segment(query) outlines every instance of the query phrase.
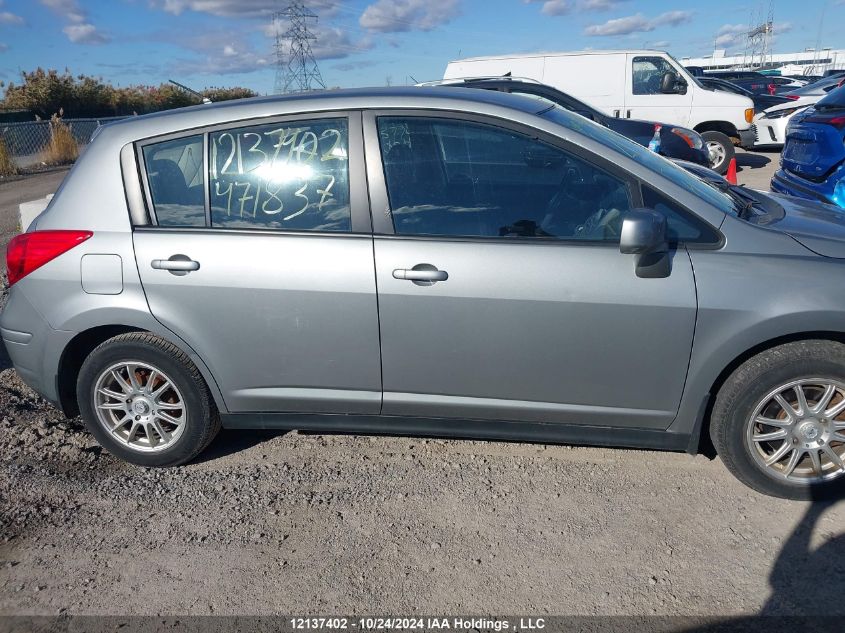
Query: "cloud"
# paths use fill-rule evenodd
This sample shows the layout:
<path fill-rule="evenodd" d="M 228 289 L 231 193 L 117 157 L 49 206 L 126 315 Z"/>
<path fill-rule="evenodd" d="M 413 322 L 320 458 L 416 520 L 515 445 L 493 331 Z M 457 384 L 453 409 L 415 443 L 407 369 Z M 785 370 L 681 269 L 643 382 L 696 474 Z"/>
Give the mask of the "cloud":
<path fill-rule="evenodd" d="M 86 23 L 67 25 L 62 29 L 72 43 L 79 44 L 103 44 L 110 41 L 109 37 L 99 32 L 93 24 Z"/>
<path fill-rule="evenodd" d="M 332 68 L 343 72 L 362 69 L 378 65 L 380 62 L 376 60 L 371 60 L 361 60 L 345 62 L 333 65 Z"/>
<path fill-rule="evenodd" d="M 112 41 L 109 36 L 99 31 L 96 26 L 88 21 L 86 13 L 80 6 L 77 0 L 40 0 L 40 2 L 69 23 L 62 30 L 71 42 L 75 44 L 97 45 Z"/>
<path fill-rule="evenodd" d="M 429 31 L 450 21 L 459 14 L 458 0 L 376 0 L 378 1 L 366 7 L 359 19 L 359 24 L 364 28 L 370 31 L 386 33 L 390 32 Z"/>
<path fill-rule="evenodd" d="M 745 44 L 747 40 L 747 36 L 750 30 L 748 25 L 738 24 L 725 24 L 717 30 L 714 40 L 714 48 L 731 49 Z M 773 23 L 773 33 L 775 36 L 781 34 L 786 33 L 792 30 L 793 26 L 790 22 Z"/>
<path fill-rule="evenodd" d="M 275 0 L 150 0 L 150 6 L 174 15 L 179 15 L 186 11 L 190 11 L 209 14 L 222 17 L 237 17 L 244 18 L 268 16 L 274 12 L 283 8 L 286 4 Z M 332 15 L 342 6 L 331 0 L 306 0 L 305 4 L 307 8 L 323 17 Z"/>
<path fill-rule="evenodd" d="M 85 21 L 85 13 L 79 6 L 77 0 L 40 0 L 41 4 L 49 8 L 62 17 L 70 22 L 81 23 Z"/>
<path fill-rule="evenodd" d="M 524 3 L 531 4 L 542 2 L 541 13 L 552 16 L 559 16 L 577 12 L 583 13 L 607 11 L 618 7 L 628 0 L 523 0 Z"/>
<path fill-rule="evenodd" d="M 602 24 L 588 26 L 583 33 L 589 36 L 612 36 L 627 35 L 633 33 L 654 31 L 658 26 L 676 26 L 689 21 L 694 13 L 690 11 L 669 11 L 650 19 L 640 13 L 630 16 L 608 20 Z"/>
<path fill-rule="evenodd" d="M 9 45 L 4 43 L 0 43 L 0 52 L 5 52 L 9 50 Z"/>
<path fill-rule="evenodd" d="M 11 25 L 19 25 L 24 23 L 23 18 L 17 15 L 10 12 L 0 12 L 0 24 Z"/>

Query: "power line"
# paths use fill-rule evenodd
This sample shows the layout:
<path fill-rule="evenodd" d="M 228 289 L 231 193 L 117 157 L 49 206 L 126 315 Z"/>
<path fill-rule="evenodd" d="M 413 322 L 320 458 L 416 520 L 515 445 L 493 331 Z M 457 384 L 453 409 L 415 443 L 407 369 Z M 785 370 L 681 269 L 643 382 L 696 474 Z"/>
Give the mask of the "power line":
<path fill-rule="evenodd" d="M 317 15 L 307 9 L 301 1 L 294 0 L 285 9 L 273 12 L 273 20 L 276 33 L 276 41 L 275 45 L 277 66 L 274 92 L 278 94 L 312 90 L 326 87 L 311 48 L 311 42 L 317 39 L 308 29 L 308 20 L 317 19 Z M 286 31 L 282 32 L 281 25 L 284 21 L 290 23 Z"/>

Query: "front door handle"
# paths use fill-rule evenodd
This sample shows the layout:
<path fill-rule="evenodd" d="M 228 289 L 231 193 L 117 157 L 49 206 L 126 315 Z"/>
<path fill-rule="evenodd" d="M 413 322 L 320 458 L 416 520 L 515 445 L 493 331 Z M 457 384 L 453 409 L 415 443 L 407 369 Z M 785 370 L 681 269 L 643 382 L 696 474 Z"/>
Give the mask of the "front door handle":
<path fill-rule="evenodd" d="M 629 119 L 631 118 L 631 111 L 632 110 L 628 109 L 626 114 Z"/>
<path fill-rule="evenodd" d="M 410 269 L 395 269 L 392 274 L 395 279 L 411 281 L 417 285 L 427 286 L 439 281 L 446 281 L 449 277 L 447 272 L 443 270 L 438 270 L 435 266 L 428 264 L 419 264 Z"/>
<path fill-rule="evenodd" d="M 177 276 L 184 276 L 189 272 L 198 270 L 200 266 L 199 262 L 191 260 L 188 256 L 180 254 L 176 254 L 167 259 L 154 259 L 151 263 L 151 268 L 159 270 L 166 270 Z"/>
<path fill-rule="evenodd" d="M 621 110 L 617 109 L 613 111 L 615 119 L 616 118 L 620 118 L 620 111 Z"/>

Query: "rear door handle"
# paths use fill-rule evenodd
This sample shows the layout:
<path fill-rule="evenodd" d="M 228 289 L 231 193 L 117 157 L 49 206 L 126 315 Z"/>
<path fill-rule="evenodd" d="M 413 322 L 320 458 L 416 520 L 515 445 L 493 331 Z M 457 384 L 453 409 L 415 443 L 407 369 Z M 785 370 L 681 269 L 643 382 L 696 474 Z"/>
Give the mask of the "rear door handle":
<path fill-rule="evenodd" d="M 198 270 L 200 266 L 199 262 L 192 260 L 187 255 L 177 254 L 167 259 L 154 259 L 151 263 L 151 268 L 159 270 L 166 270 L 177 276 L 181 276 L 185 275 L 189 272 Z"/>
<path fill-rule="evenodd" d="M 626 118 L 631 118 L 631 111 L 632 110 L 628 109 L 626 114 Z"/>
<path fill-rule="evenodd" d="M 410 269 L 395 269 L 392 274 L 395 279 L 412 281 L 418 285 L 430 285 L 439 281 L 446 281 L 449 277 L 447 272 L 443 270 L 438 270 L 436 267 L 429 264 L 419 264 Z"/>

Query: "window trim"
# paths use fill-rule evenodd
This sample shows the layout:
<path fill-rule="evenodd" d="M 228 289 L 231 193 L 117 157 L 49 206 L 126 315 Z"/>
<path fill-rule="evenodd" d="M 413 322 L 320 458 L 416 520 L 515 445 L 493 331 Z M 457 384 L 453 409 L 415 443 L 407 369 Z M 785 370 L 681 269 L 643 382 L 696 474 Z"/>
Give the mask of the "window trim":
<path fill-rule="evenodd" d="M 219 231 L 223 230 L 258 231 L 277 234 L 335 236 L 372 234 L 372 227 L 366 173 L 366 166 L 363 148 L 362 114 L 360 110 L 324 110 L 312 112 L 239 119 L 139 139 L 134 142 L 134 155 L 139 174 L 143 200 L 149 224 L 133 224 L 133 229 L 137 227 L 155 228 L 179 231 Z M 209 134 L 225 130 L 270 125 L 279 123 L 341 118 L 347 120 L 348 136 L 348 162 L 350 225 L 350 231 L 307 231 L 281 229 L 216 227 L 211 225 L 209 162 Z M 159 226 L 154 209 L 143 150 L 147 146 L 202 135 L 203 148 L 205 226 Z"/>
<path fill-rule="evenodd" d="M 399 239 L 463 241 L 494 243 L 518 243 L 574 245 L 591 246 L 603 245 L 618 249 L 618 242 L 564 238 L 509 237 L 505 239 L 499 236 L 404 235 L 395 232 L 387 191 L 377 124 L 379 117 L 428 118 L 474 122 L 510 131 L 542 142 L 567 152 L 609 174 L 622 180 L 628 188 L 632 208 L 642 207 L 640 180 L 614 163 L 569 141 L 536 128 L 499 117 L 452 110 L 418 109 L 374 109 L 363 111 L 364 142 L 372 212 L 373 234 L 380 237 L 393 236 Z"/>

